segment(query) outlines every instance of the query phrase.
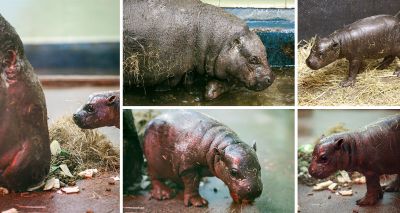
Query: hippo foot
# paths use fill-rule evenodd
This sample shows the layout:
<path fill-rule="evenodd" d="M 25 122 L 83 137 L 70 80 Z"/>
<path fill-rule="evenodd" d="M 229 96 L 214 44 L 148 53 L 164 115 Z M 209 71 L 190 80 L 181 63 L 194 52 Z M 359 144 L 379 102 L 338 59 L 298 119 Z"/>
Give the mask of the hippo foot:
<path fill-rule="evenodd" d="M 399 192 L 400 190 L 400 179 L 398 175 L 397 178 L 391 182 L 387 185 L 383 187 L 385 192 Z"/>
<path fill-rule="evenodd" d="M 161 183 L 158 183 L 154 184 L 153 182 L 153 189 L 151 191 L 151 198 L 154 198 L 158 200 L 164 200 L 172 198 L 173 192 L 173 190 Z"/>
<path fill-rule="evenodd" d="M 348 80 L 343 80 L 340 84 L 340 86 L 344 87 L 348 87 L 356 85 L 355 84 L 355 80 L 347 79 Z"/>
<path fill-rule="evenodd" d="M 208 201 L 203 198 L 198 194 L 192 195 L 194 194 L 185 194 L 184 197 L 184 202 L 185 206 L 189 206 L 192 205 L 196 207 L 201 207 L 206 206 L 208 205 Z"/>
<path fill-rule="evenodd" d="M 380 192 L 376 194 L 369 194 L 363 197 L 363 198 L 356 201 L 356 204 L 360 206 L 364 206 L 375 205 L 379 200 L 383 198 L 383 191 Z"/>
<path fill-rule="evenodd" d="M 400 68 L 399 68 L 392 74 L 395 75 L 398 77 L 400 77 Z"/>

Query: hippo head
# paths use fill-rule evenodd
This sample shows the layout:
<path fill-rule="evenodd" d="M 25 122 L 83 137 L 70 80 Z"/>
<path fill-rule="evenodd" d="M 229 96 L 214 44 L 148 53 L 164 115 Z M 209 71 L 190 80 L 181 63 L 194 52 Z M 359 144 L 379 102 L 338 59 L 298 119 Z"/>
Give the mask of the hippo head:
<path fill-rule="evenodd" d="M 349 161 L 349 155 L 344 155 L 343 152 L 349 152 L 349 143 L 347 143 L 342 135 L 332 135 L 334 136 L 326 137 L 321 139 L 319 144 L 317 144 L 314 148 L 310 165 L 308 169 L 310 175 L 314 177 L 319 179 L 323 179 L 328 177 L 333 174 L 338 170 L 346 169 L 347 166 L 343 165 L 348 165 Z"/>
<path fill-rule="evenodd" d="M 253 148 L 244 143 L 237 143 L 228 146 L 223 150 L 214 148 L 215 158 L 216 160 L 214 166 L 215 175 L 220 179 L 228 186 L 232 199 L 237 203 L 251 203 L 253 200 L 261 195 L 263 187 L 261 180 L 261 168 L 257 158 L 254 144 Z"/>
<path fill-rule="evenodd" d="M 314 70 L 317 70 L 326 66 L 340 58 L 340 46 L 339 42 L 332 38 L 324 38 L 320 39 L 317 37 L 315 41 L 315 43 L 312 48 L 309 56 L 306 60 L 306 63 L 308 67 Z"/>
<path fill-rule="evenodd" d="M 267 59 L 266 49 L 260 39 L 255 33 L 248 30 L 248 27 L 245 34 L 239 35 L 235 35 L 231 41 L 226 43 L 222 49 L 217 59 L 215 67 L 216 69 L 216 76 L 222 79 L 230 79 L 231 78 L 237 80 L 245 85 L 249 89 L 257 91 L 263 90 L 270 86 L 274 82 L 275 77 L 270 68 Z"/>
<path fill-rule="evenodd" d="M 77 111 L 73 116 L 74 121 L 80 128 L 87 129 L 91 129 L 108 126 L 115 126 L 119 127 L 119 95 L 115 92 L 111 92 L 109 93 L 102 93 L 94 94 L 90 96 L 88 102 L 79 109 Z"/>

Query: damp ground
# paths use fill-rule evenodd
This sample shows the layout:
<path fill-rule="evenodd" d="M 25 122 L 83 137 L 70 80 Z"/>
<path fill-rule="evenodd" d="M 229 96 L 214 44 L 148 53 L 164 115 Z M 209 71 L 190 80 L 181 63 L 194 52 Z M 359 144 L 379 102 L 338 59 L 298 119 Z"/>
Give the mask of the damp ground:
<path fill-rule="evenodd" d="M 252 91 L 242 87 L 238 87 L 233 89 L 215 100 L 207 101 L 203 98 L 205 82 L 201 81 L 196 81 L 193 86 L 188 87 L 181 85 L 178 86 L 169 91 L 163 92 L 156 92 L 149 89 L 145 91 L 143 88 L 124 88 L 124 96 L 123 101 L 125 106 L 160 106 L 164 105 L 175 106 L 287 106 L 294 105 L 294 68 L 273 68 L 273 71 L 277 76 L 273 84 L 265 90 L 257 92 L 258 91 Z"/>

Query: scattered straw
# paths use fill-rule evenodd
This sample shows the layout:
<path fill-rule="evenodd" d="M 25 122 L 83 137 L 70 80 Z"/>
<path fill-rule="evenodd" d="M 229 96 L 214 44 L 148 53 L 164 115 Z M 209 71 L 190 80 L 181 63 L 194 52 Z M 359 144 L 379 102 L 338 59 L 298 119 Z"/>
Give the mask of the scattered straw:
<path fill-rule="evenodd" d="M 52 156 L 51 164 L 52 168 L 61 164 L 66 164 L 72 173 L 76 178 L 76 174 L 86 169 L 96 168 L 100 171 L 118 171 L 119 167 L 119 149 L 114 147 L 107 137 L 96 130 L 84 130 L 80 128 L 75 124 L 70 116 L 64 116 L 57 121 L 49 128 L 50 138 L 51 141 L 56 140 L 61 144 L 62 153 L 56 156 Z M 52 172 L 48 176 L 57 176 L 58 173 Z"/>
<path fill-rule="evenodd" d="M 309 41 L 303 41 L 298 50 L 298 97 L 299 105 L 306 106 L 345 106 L 349 105 L 354 106 L 393 106 L 400 105 L 400 99 L 398 93 L 400 90 L 400 78 L 396 77 L 393 73 L 396 68 L 396 63 L 392 63 L 387 69 L 381 70 L 377 70 L 376 68 L 381 60 L 367 60 L 366 63 L 365 71 L 357 75 L 355 86 L 351 87 L 342 87 L 338 84 L 348 76 L 348 63 L 346 59 L 340 60 L 319 70 L 314 71 L 307 67 L 305 61 L 308 56 L 315 39 L 314 38 Z"/>

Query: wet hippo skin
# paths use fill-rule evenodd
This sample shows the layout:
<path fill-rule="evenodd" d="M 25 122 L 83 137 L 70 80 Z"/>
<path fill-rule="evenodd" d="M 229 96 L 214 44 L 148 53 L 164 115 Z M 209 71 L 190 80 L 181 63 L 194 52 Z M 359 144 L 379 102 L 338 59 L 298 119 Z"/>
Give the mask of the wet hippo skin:
<path fill-rule="evenodd" d="M 255 33 L 250 31 L 245 22 L 217 7 L 203 3 L 198 0 L 172 0 L 168 1 L 158 0 L 148 1 L 132 0 L 134 1 L 124 0 L 123 20 L 124 24 L 123 36 L 124 50 L 123 58 L 124 64 L 123 78 L 125 86 L 143 87 L 155 86 L 157 90 L 167 90 L 182 82 L 186 84 L 191 84 L 190 77 L 193 73 L 205 77 L 207 81 L 216 80 L 224 81 L 231 85 L 237 83 L 255 91 L 264 90 L 272 84 L 275 78 L 269 66 L 265 48 L 259 37 Z M 211 98 L 207 94 L 205 90 L 205 96 Z M 222 94 L 226 91 L 215 93 Z"/>
<path fill-rule="evenodd" d="M 0 15 L 0 68 L 1 72 L 0 79 L 0 186 L 2 186 L 17 191 L 23 191 L 38 184 L 43 181 L 50 169 L 50 146 L 47 119 L 47 112 L 45 98 L 40 83 L 24 53 L 23 44 L 13 27 Z"/>
<path fill-rule="evenodd" d="M 323 137 L 320 141 L 320 143 L 315 146 L 311 163 L 309 168 L 309 172 L 313 177 L 321 179 L 326 178 L 334 174 L 337 170 L 356 171 L 361 173 L 366 176 L 367 191 L 366 195 L 361 199 L 357 201 L 357 205 L 375 205 L 383 196 L 383 191 L 380 182 L 380 175 L 387 174 L 397 174 L 396 180 L 384 187 L 386 191 L 390 192 L 395 191 L 399 191 L 399 183 L 400 165 L 399 161 L 400 151 L 400 114 L 369 125 L 361 130 L 353 132 L 338 133 L 328 137 Z"/>
<path fill-rule="evenodd" d="M 159 200 L 168 199 L 173 196 L 173 191 L 162 182 L 164 180 L 171 180 L 184 186 L 184 203 L 187 207 L 191 205 L 198 206 L 205 206 L 208 202 L 199 195 L 198 189 L 201 178 L 207 176 L 215 176 L 223 181 L 228 187 L 233 201 L 239 203 L 246 203 L 251 202 L 262 194 L 261 170 L 255 150 L 255 145 L 251 147 L 239 139 L 239 138 L 231 129 L 219 122 L 203 114 L 197 112 L 181 110 L 169 112 L 163 114 L 150 121 L 146 128 L 144 138 L 144 152 L 148 165 L 148 171 L 152 184 L 151 196 Z"/>
<path fill-rule="evenodd" d="M 120 124 L 120 91 L 113 91 L 111 92 L 105 92 L 92 94 L 88 99 L 87 103 L 77 110 L 77 112 L 73 114 L 73 119 L 76 124 L 81 128 L 86 129 L 93 129 L 101 127 L 112 126 L 119 128 Z"/>
<path fill-rule="evenodd" d="M 339 84 L 344 87 L 351 86 L 355 84 L 357 74 L 360 72 L 364 59 L 375 59 L 384 58 L 377 69 L 386 69 L 397 57 L 400 58 L 400 11 L 396 16 L 386 15 L 378 15 L 362 19 L 334 32 L 326 38 L 317 38 L 306 61 L 307 66 L 314 70 L 322 68 L 339 59 L 346 58 L 349 62 L 349 76 Z M 400 67 L 398 66 L 394 74 L 400 77 Z"/>

